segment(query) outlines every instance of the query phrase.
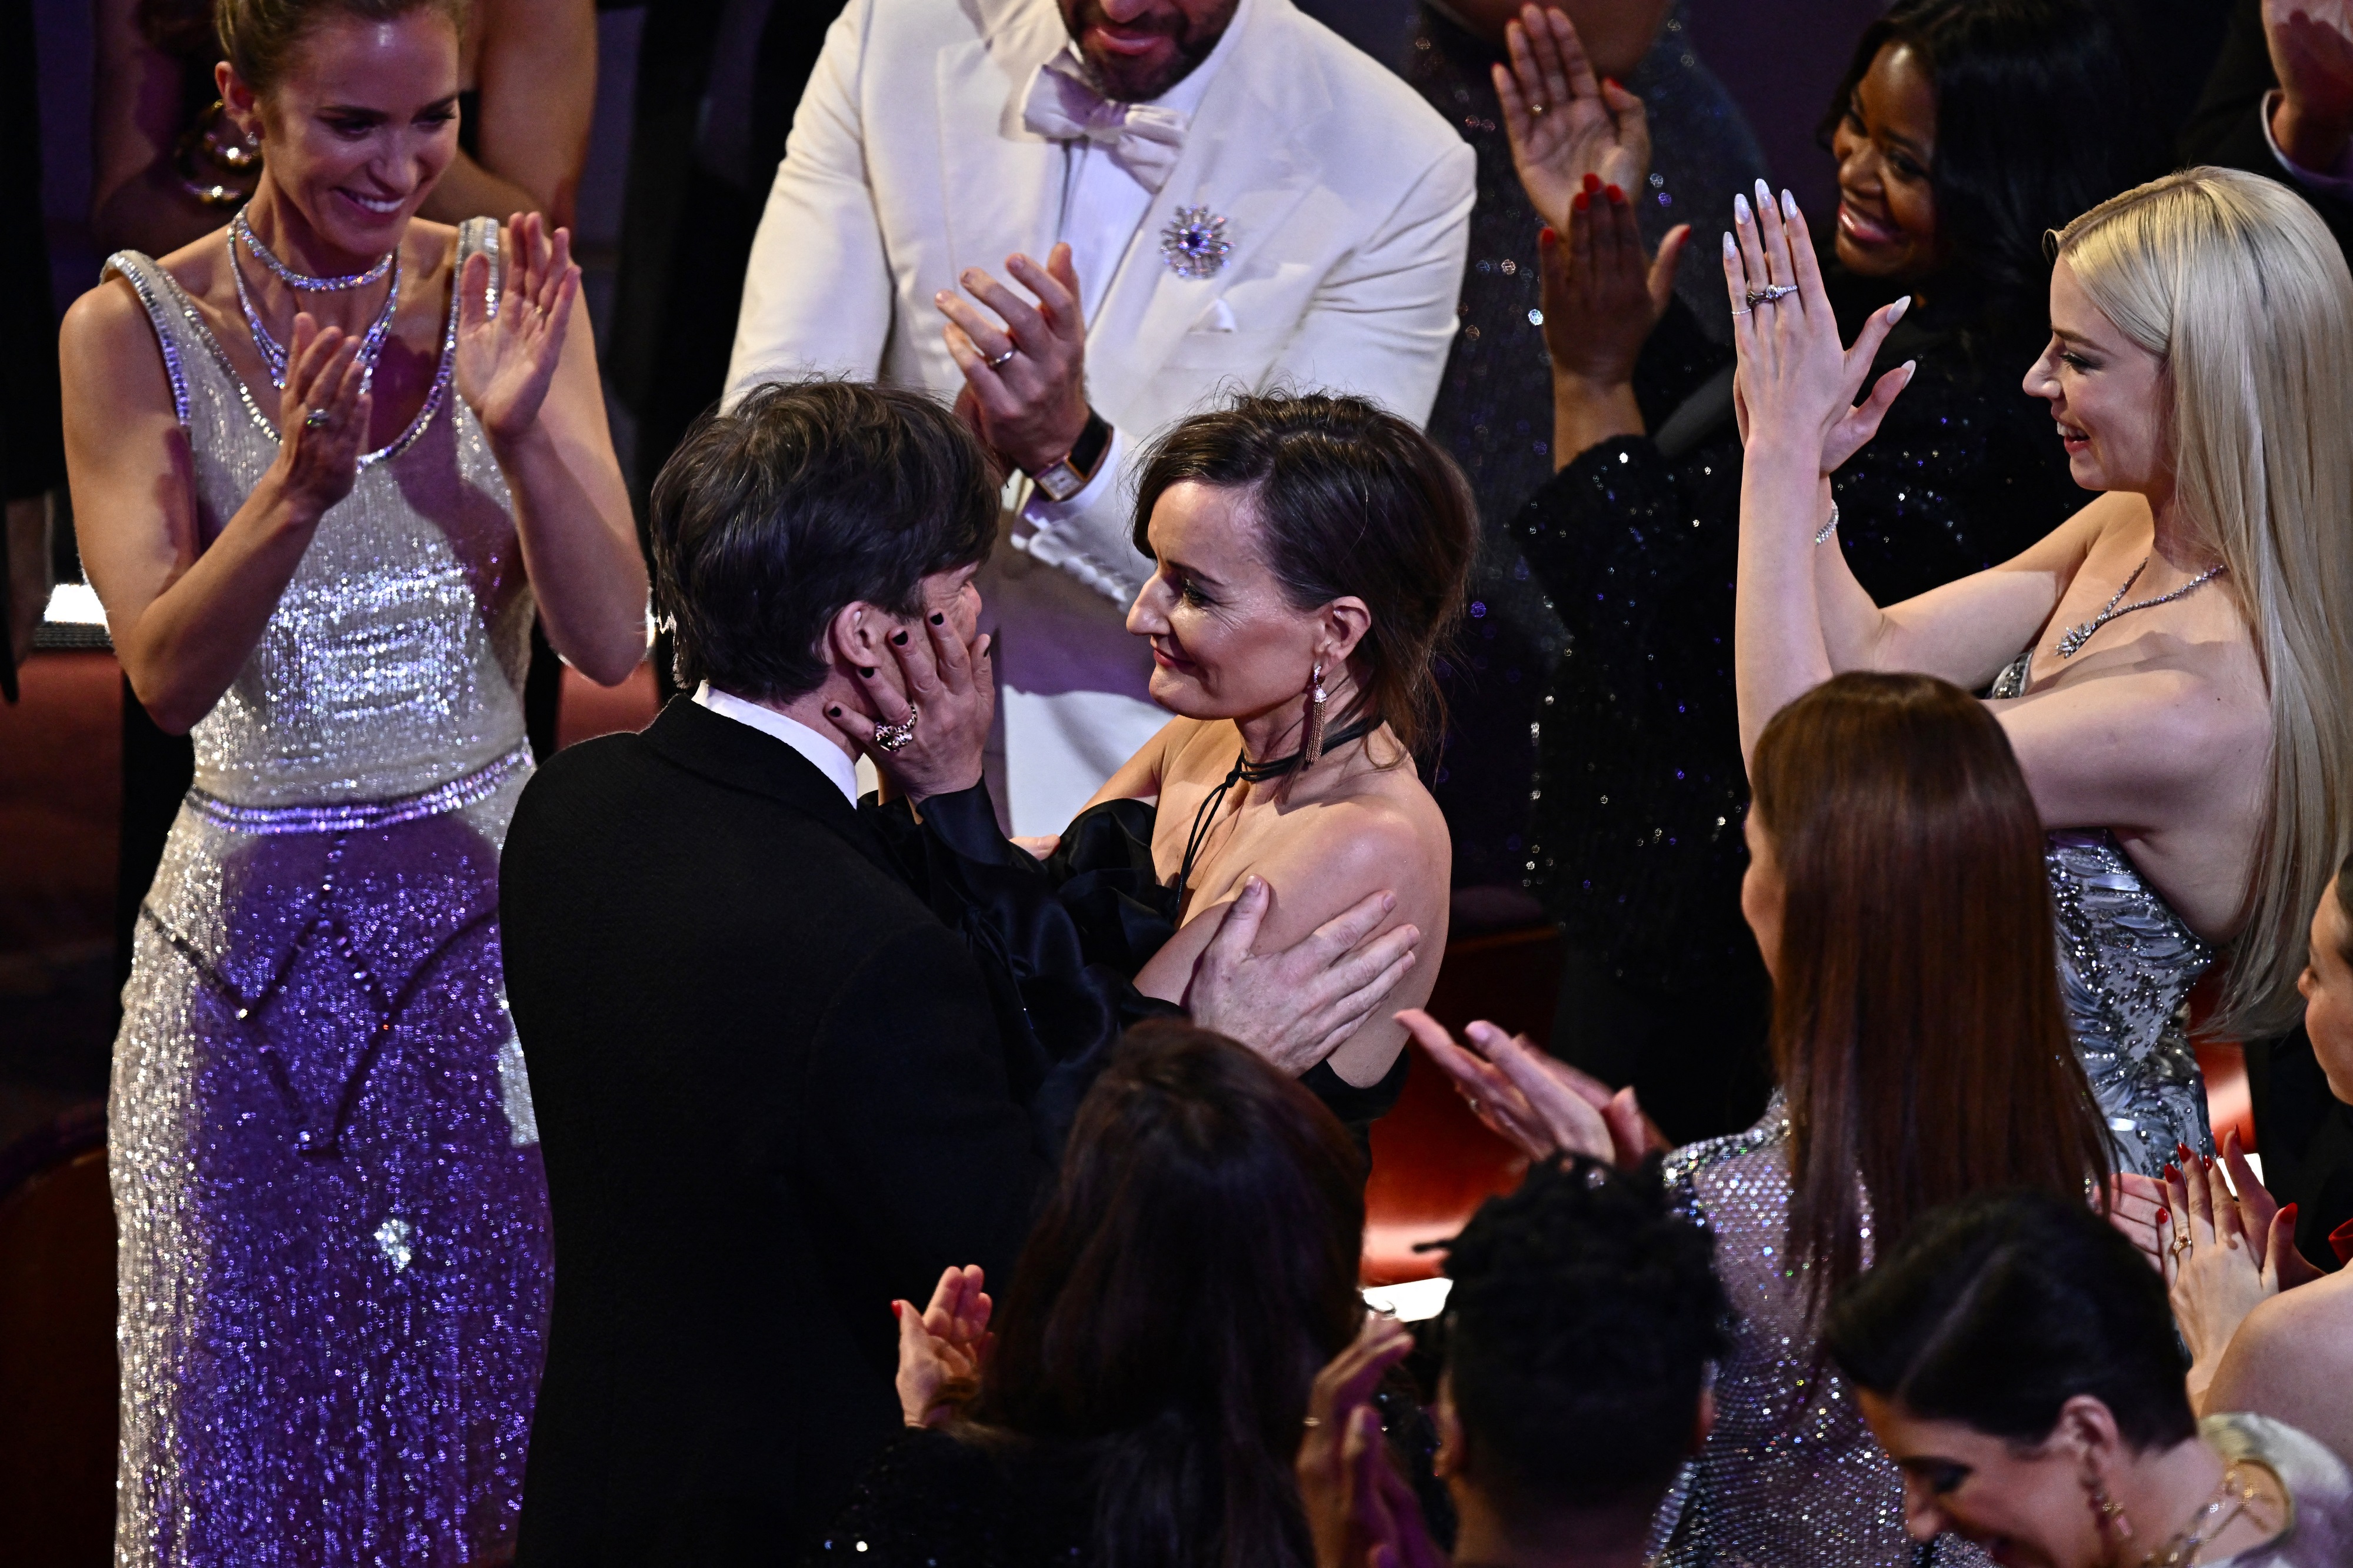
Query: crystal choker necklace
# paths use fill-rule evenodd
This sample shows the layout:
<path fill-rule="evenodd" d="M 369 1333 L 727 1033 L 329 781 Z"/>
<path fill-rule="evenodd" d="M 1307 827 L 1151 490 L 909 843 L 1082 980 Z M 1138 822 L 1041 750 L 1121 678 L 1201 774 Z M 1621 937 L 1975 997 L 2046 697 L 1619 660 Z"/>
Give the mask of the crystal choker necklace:
<path fill-rule="evenodd" d="M 299 272 L 276 257 L 252 231 L 242 207 L 232 219 L 231 226 L 234 237 L 282 282 L 293 289 L 308 291 L 343 291 L 364 287 L 382 279 L 394 264 L 396 249 L 388 251 L 365 271 L 337 277 L 319 277 Z"/>
<path fill-rule="evenodd" d="M 228 258 L 238 300 L 254 343 L 275 388 L 284 390 L 289 352 L 267 329 L 255 304 L 237 258 L 236 235 L 242 226 L 242 214 L 233 224 Z M 387 254 L 377 269 L 379 275 L 386 266 L 391 268 L 391 284 L 380 310 L 361 342 L 357 355 L 362 366 L 362 393 L 372 389 L 373 374 L 387 338 L 400 295 L 401 272 L 396 252 Z M 330 280 L 332 287 L 350 287 L 344 279 Z M 262 249 L 261 257 L 275 268 L 278 264 Z"/>

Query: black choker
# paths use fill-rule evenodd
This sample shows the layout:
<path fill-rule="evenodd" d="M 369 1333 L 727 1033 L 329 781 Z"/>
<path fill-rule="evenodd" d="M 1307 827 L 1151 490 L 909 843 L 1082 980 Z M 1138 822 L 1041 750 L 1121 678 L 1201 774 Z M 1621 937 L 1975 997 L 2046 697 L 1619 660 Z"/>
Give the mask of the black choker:
<path fill-rule="evenodd" d="M 1299 770 L 1303 753 L 1296 751 L 1289 755 L 1254 763 L 1242 752 L 1222 783 L 1209 793 L 1197 812 L 1178 876 L 1174 885 L 1176 908 L 1181 911 L 1191 872 L 1223 799 L 1237 782 L 1257 784 L 1282 778 Z M 1369 734 L 1381 721 L 1377 718 L 1367 716 L 1331 732 L 1324 740 L 1325 756 Z"/>

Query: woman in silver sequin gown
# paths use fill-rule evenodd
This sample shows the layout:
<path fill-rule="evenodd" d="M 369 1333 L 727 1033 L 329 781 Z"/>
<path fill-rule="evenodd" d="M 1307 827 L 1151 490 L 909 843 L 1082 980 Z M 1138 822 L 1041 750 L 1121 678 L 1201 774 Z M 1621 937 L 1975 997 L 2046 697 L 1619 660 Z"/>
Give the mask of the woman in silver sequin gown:
<path fill-rule="evenodd" d="M 592 676 L 617 681 L 643 649 L 644 576 L 605 424 L 566 238 L 531 220 L 450 228 L 409 220 L 454 149 L 458 34 L 446 6 L 364 24 L 328 4 L 298 9 L 291 39 L 233 6 L 227 111 L 262 134 L 268 170 L 246 214 L 252 241 L 222 231 L 160 260 L 124 251 L 69 315 L 63 338 L 68 447 L 82 549 L 127 674 L 159 722 L 193 731 L 197 772 L 142 912 L 115 1062 L 110 1127 L 121 1256 L 119 1564 L 431 1564 L 496 1561 L 511 1553 L 552 1265 L 545 1195 L 525 1076 L 501 995 L 497 912 L 499 843 L 530 767 L 519 698 L 535 596 L 556 644 Z M 362 282 L 296 291 L 287 276 L 358 274 Z"/>
<path fill-rule="evenodd" d="M 1840 668 L 1925 668 L 1988 695 L 2041 805 L 2074 1039 L 2126 1172 L 2154 1174 L 2183 1146 L 2211 1151 L 2202 1084 L 2186 1034 L 2186 995 L 2221 950 L 2230 949 L 2213 1030 L 2226 1037 L 2278 1033 L 2295 1019 L 2306 918 L 2347 841 L 2353 782 L 2353 427 L 2343 401 L 2353 376 L 2353 277 L 2310 207 L 2274 182 L 2236 172 L 2193 168 L 2099 205 L 2063 231 L 2049 290 L 2052 339 L 2024 384 L 2050 405 L 2076 482 L 2103 495 L 2014 560 L 1882 611 L 1817 538 L 1835 530 L 1823 476 L 1867 441 L 1907 373 L 1889 372 L 1859 411 L 1845 411 L 1901 305 L 1874 313 L 1845 360 L 1799 216 L 1784 217 L 1764 193 L 1725 247 L 1749 419 L 1741 526 L 1736 642 L 1744 742 L 1784 703 Z"/>

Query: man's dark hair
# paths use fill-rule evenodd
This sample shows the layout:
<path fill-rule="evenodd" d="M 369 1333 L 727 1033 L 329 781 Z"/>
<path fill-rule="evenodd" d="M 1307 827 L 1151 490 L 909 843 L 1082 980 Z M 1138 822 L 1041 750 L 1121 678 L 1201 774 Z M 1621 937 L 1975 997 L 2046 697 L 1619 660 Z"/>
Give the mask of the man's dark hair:
<path fill-rule="evenodd" d="M 712 411 L 691 427 L 655 481 L 649 512 L 659 612 L 673 621 L 679 679 L 762 701 L 791 700 L 819 688 L 828 670 L 820 639 L 845 605 L 863 600 L 902 617 L 920 614 L 923 579 L 986 560 L 997 527 L 997 488 L 982 448 L 952 412 L 922 393 L 837 381 L 764 384 L 729 412 Z"/>
<path fill-rule="evenodd" d="M 1498 1503 L 1515 1511 L 1652 1508 L 1691 1450 L 1698 1404 L 1712 1363 L 1728 1351 L 1729 1301 L 1713 1269 L 1711 1237 L 1671 1208 L 1655 1169 L 1625 1176 L 1586 1158 L 1555 1159 L 1533 1167 L 1517 1191 L 1487 1200 L 1451 1246 L 1445 1270 L 1453 1282 L 1447 1304 L 1447 1372 L 1472 1472 Z"/>
<path fill-rule="evenodd" d="M 2037 1191 L 2013 1190 L 1978 1194 L 1919 1218 L 1887 1258 L 1841 1292 L 1825 1321 L 1824 1345 L 1848 1381 L 1927 1419 L 1957 1421 L 1989 1435 L 2031 1446 L 2050 1436 L 2068 1399 L 2084 1394 L 2105 1404 L 2124 1437 L 2137 1450 L 2170 1446 L 2195 1436 L 2196 1423 L 2185 1389 L 2184 1364 L 2164 1284 L 2128 1241 L 2084 1201 Z"/>

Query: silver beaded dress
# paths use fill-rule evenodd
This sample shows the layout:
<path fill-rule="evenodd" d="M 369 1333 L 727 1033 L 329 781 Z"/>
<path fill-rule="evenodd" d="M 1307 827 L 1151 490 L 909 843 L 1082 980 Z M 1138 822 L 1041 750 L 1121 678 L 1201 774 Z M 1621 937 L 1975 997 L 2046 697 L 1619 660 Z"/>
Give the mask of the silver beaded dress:
<path fill-rule="evenodd" d="M 2076 1049 L 2113 1140 L 2118 1169 L 2155 1175 L 2175 1156 L 2178 1143 L 2209 1153 L 2212 1148 L 2203 1081 L 2188 1033 L 2187 997 L 2217 956 L 2139 873 L 2106 829 L 2066 829 L 2048 835 L 2045 858 L 2055 908 L 2062 993 Z M 2030 647 L 1995 680 L 1988 694 L 1996 700 L 2021 697 L 2028 688 L 2032 653 Z"/>
<path fill-rule="evenodd" d="M 452 391 L 455 289 L 432 393 L 403 435 L 364 459 L 351 494 L 326 513 L 253 653 L 194 733 L 195 773 L 141 916 L 111 1089 L 111 1174 L 119 1233 L 120 1457 L 116 1563 L 262 1568 L 470 1563 L 510 1555 L 547 1309 L 552 1257 L 543 1175 L 522 1059 L 502 997 L 498 927 L 498 850 L 530 765 L 519 699 L 533 616 L 507 489 L 471 412 Z M 185 292 L 147 257 L 126 251 L 109 259 L 145 304 L 167 367 L 206 538 L 227 522 L 276 458 L 280 438 Z M 464 228 L 459 258 L 497 246 L 494 225 Z"/>
<path fill-rule="evenodd" d="M 1704 1446 L 1670 1491 L 1653 1525 L 1652 1552 L 1659 1568 L 1952 1568 L 1991 1561 L 1958 1536 L 1942 1535 L 1926 1550 L 1905 1534 L 1902 1474 L 1879 1448 L 1842 1377 L 1820 1352 L 1809 1313 L 1810 1270 L 1793 1265 L 1788 1241 L 1789 1121 L 1778 1091 L 1761 1120 L 1745 1132 L 1687 1145 L 1666 1157 L 1664 1175 L 1672 1202 L 1715 1237 L 1715 1267 L 1734 1309 L 1733 1347 L 1714 1384 L 1716 1421 Z M 1873 1244 L 1867 1226 L 1862 1239 L 1866 1265 Z"/>

